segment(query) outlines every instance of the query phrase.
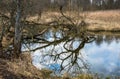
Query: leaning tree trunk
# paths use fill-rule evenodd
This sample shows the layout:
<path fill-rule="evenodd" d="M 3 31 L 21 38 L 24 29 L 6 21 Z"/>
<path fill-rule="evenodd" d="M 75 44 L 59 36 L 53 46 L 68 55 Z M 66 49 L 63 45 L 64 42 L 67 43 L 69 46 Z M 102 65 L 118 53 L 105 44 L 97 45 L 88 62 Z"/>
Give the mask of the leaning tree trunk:
<path fill-rule="evenodd" d="M 14 55 L 15 57 L 19 57 L 19 56 L 21 52 L 21 0 L 16 0 L 17 7 L 16 18 L 15 26 L 15 30 L 14 43 Z"/>

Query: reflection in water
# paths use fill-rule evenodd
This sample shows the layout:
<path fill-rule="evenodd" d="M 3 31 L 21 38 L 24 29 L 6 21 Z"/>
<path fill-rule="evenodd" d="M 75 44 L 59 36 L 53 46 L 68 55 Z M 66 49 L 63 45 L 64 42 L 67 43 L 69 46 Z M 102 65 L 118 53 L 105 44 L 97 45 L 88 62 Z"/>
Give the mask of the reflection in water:
<path fill-rule="evenodd" d="M 88 72 L 89 70 L 88 65 L 86 61 L 82 55 L 81 50 L 85 45 L 87 43 L 93 42 L 94 38 L 93 36 L 89 36 L 89 34 L 79 31 L 76 31 L 78 30 L 74 28 L 74 29 L 67 31 L 63 31 L 63 29 L 55 31 L 54 30 L 50 30 L 43 34 L 42 36 L 36 37 L 34 38 L 40 39 L 35 43 L 33 38 L 32 42 L 33 40 L 32 47 L 29 49 L 34 52 L 33 59 L 34 60 L 36 60 L 32 63 L 40 67 L 41 68 L 49 68 L 54 70 L 56 69 L 56 66 L 60 68 L 56 70 L 63 71 L 64 69 L 64 71 L 80 73 L 84 72 Z M 39 62 L 39 64 L 37 64 L 34 62 Z M 37 56 L 34 55 L 38 54 L 37 55 Z M 53 68 L 54 66 L 55 68 Z M 29 38 L 28 39 L 29 41 Z"/>
<path fill-rule="evenodd" d="M 120 58 L 120 40 L 118 36 L 112 36 L 108 35 L 110 36 L 97 36 L 97 39 L 93 42 L 89 44 L 86 44 L 83 50 L 82 49 L 82 53 L 83 51 L 86 56 L 87 54 L 86 58 L 91 65 L 91 71 L 93 71 L 97 73 L 102 73 L 108 75 L 106 74 L 113 75 L 119 75 L 120 77 L 120 60 L 119 62 Z"/>
<path fill-rule="evenodd" d="M 116 35 L 97 35 L 96 39 L 97 38 L 95 41 L 98 46 L 99 46 L 104 42 L 106 42 L 108 44 L 112 43 L 113 39 L 116 43 L 119 43 L 120 41 L 120 35 L 118 36 L 119 35 L 114 36 Z"/>
<path fill-rule="evenodd" d="M 30 49 L 34 52 L 33 55 L 33 64 L 40 69 L 45 68 L 51 69 L 57 72 L 57 73 L 62 70 L 76 73 L 88 72 L 89 68 L 91 72 L 102 73 L 115 75 L 119 75 L 120 73 L 120 67 L 119 56 L 120 50 L 119 52 L 120 46 L 120 40 L 118 36 L 111 36 L 109 35 L 105 36 L 100 35 L 94 36 L 92 34 L 92 36 L 86 33 L 81 32 L 67 31 L 58 30 L 56 31 L 50 30 L 41 36 L 38 42 L 30 43 L 32 44 Z M 96 40 L 94 39 L 95 37 L 96 39 Z M 37 36 L 36 38 L 38 38 Z M 34 42 L 34 39 L 33 40 Z"/>

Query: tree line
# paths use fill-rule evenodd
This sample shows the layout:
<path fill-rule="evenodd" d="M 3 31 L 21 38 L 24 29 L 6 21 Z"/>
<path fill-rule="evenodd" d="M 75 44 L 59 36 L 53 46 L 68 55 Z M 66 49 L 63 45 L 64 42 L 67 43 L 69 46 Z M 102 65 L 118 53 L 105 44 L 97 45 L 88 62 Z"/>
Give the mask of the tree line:
<path fill-rule="evenodd" d="M 65 7 L 72 8 L 74 10 L 75 9 L 79 10 L 77 9 L 85 10 L 103 10 L 116 9 L 120 9 L 120 0 L 51 0 L 55 2 L 52 3 L 56 3 L 52 6 L 55 6 L 57 2 L 59 5 L 67 6 Z"/>

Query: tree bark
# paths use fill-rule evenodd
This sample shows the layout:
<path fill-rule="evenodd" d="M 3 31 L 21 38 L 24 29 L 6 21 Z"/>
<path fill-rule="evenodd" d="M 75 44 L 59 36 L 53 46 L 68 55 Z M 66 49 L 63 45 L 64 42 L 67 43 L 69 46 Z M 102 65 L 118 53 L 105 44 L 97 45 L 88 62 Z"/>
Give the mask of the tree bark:
<path fill-rule="evenodd" d="M 21 0 L 16 0 L 17 8 L 16 16 L 15 29 L 14 43 L 14 55 L 15 57 L 19 57 L 19 56 L 21 52 L 21 27 L 22 29 L 21 22 Z"/>
<path fill-rule="evenodd" d="M 2 43 L 4 32 L 5 28 L 2 18 L 0 20 L 1 27 L 0 40 L 0 57 L 4 56 L 3 55 L 3 48 Z"/>
<path fill-rule="evenodd" d="M 3 53 L 2 44 L 1 42 L 3 41 L 0 39 L 0 57 L 1 57 Z"/>

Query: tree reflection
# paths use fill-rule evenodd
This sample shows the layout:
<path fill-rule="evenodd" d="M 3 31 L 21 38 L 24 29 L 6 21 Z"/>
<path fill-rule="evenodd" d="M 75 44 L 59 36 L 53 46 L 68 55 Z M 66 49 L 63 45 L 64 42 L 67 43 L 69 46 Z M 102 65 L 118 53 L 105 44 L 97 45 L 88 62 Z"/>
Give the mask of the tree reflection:
<path fill-rule="evenodd" d="M 42 58 L 43 63 L 46 63 L 45 61 L 47 61 L 47 63 L 51 63 L 52 61 L 52 63 L 56 63 L 60 65 L 60 71 L 64 70 L 69 71 L 74 71 L 76 70 L 78 72 L 87 72 L 88 70 L 89 69 L 87 64 L 83 57 L 81 52 L 79 51 L 86 45 L 84 44 L 89 43 L 93 41 L 94 39 L 94 37 L 92 36 L 88 36 L 90 35 L 85 32 L 76 31 L 78 32 L 74 31 L 66 31 L 62 29 L 61 31 L 61 29 L 57 29 L 57 31 L 56 31 L 50 29 L 40 36 L 33 37 L 35 38 L 30 42 L 33 43 L 37 43 L 35 44 L 39 43 L 38 47 L 36 47 L 30 50 L 32 51 L 41 50 L 42 55 L 43 57 L 42 56 L 43 60 Z M 37 37 L 37 40 L 39 37 L 39 40 L 35 41 Z M 26 39 L 30 40 L 29 38 Z"/>
<path fill-rule="evenodd" d="M 116 34 L 112 35 L 113 34 L 106 35 L 104 33 L 104 37 L 103 35 L 96 35 L 96 40 L 95 41 L 96 45 L 100 46 L 103 42 L 108 43 L 106 44 L 111 44 L 113 40 L 114 41 L 117 43 L 120 41 L 120 36 L 118 35 L 114 35 Z"/>
<path fill-rule="evenodd" d="M 102 44 L 104 39 L 103 40 L 103 36 L 98 35 L 96 41 L 95 39 L 95 43 L 99 46 Z"/>

